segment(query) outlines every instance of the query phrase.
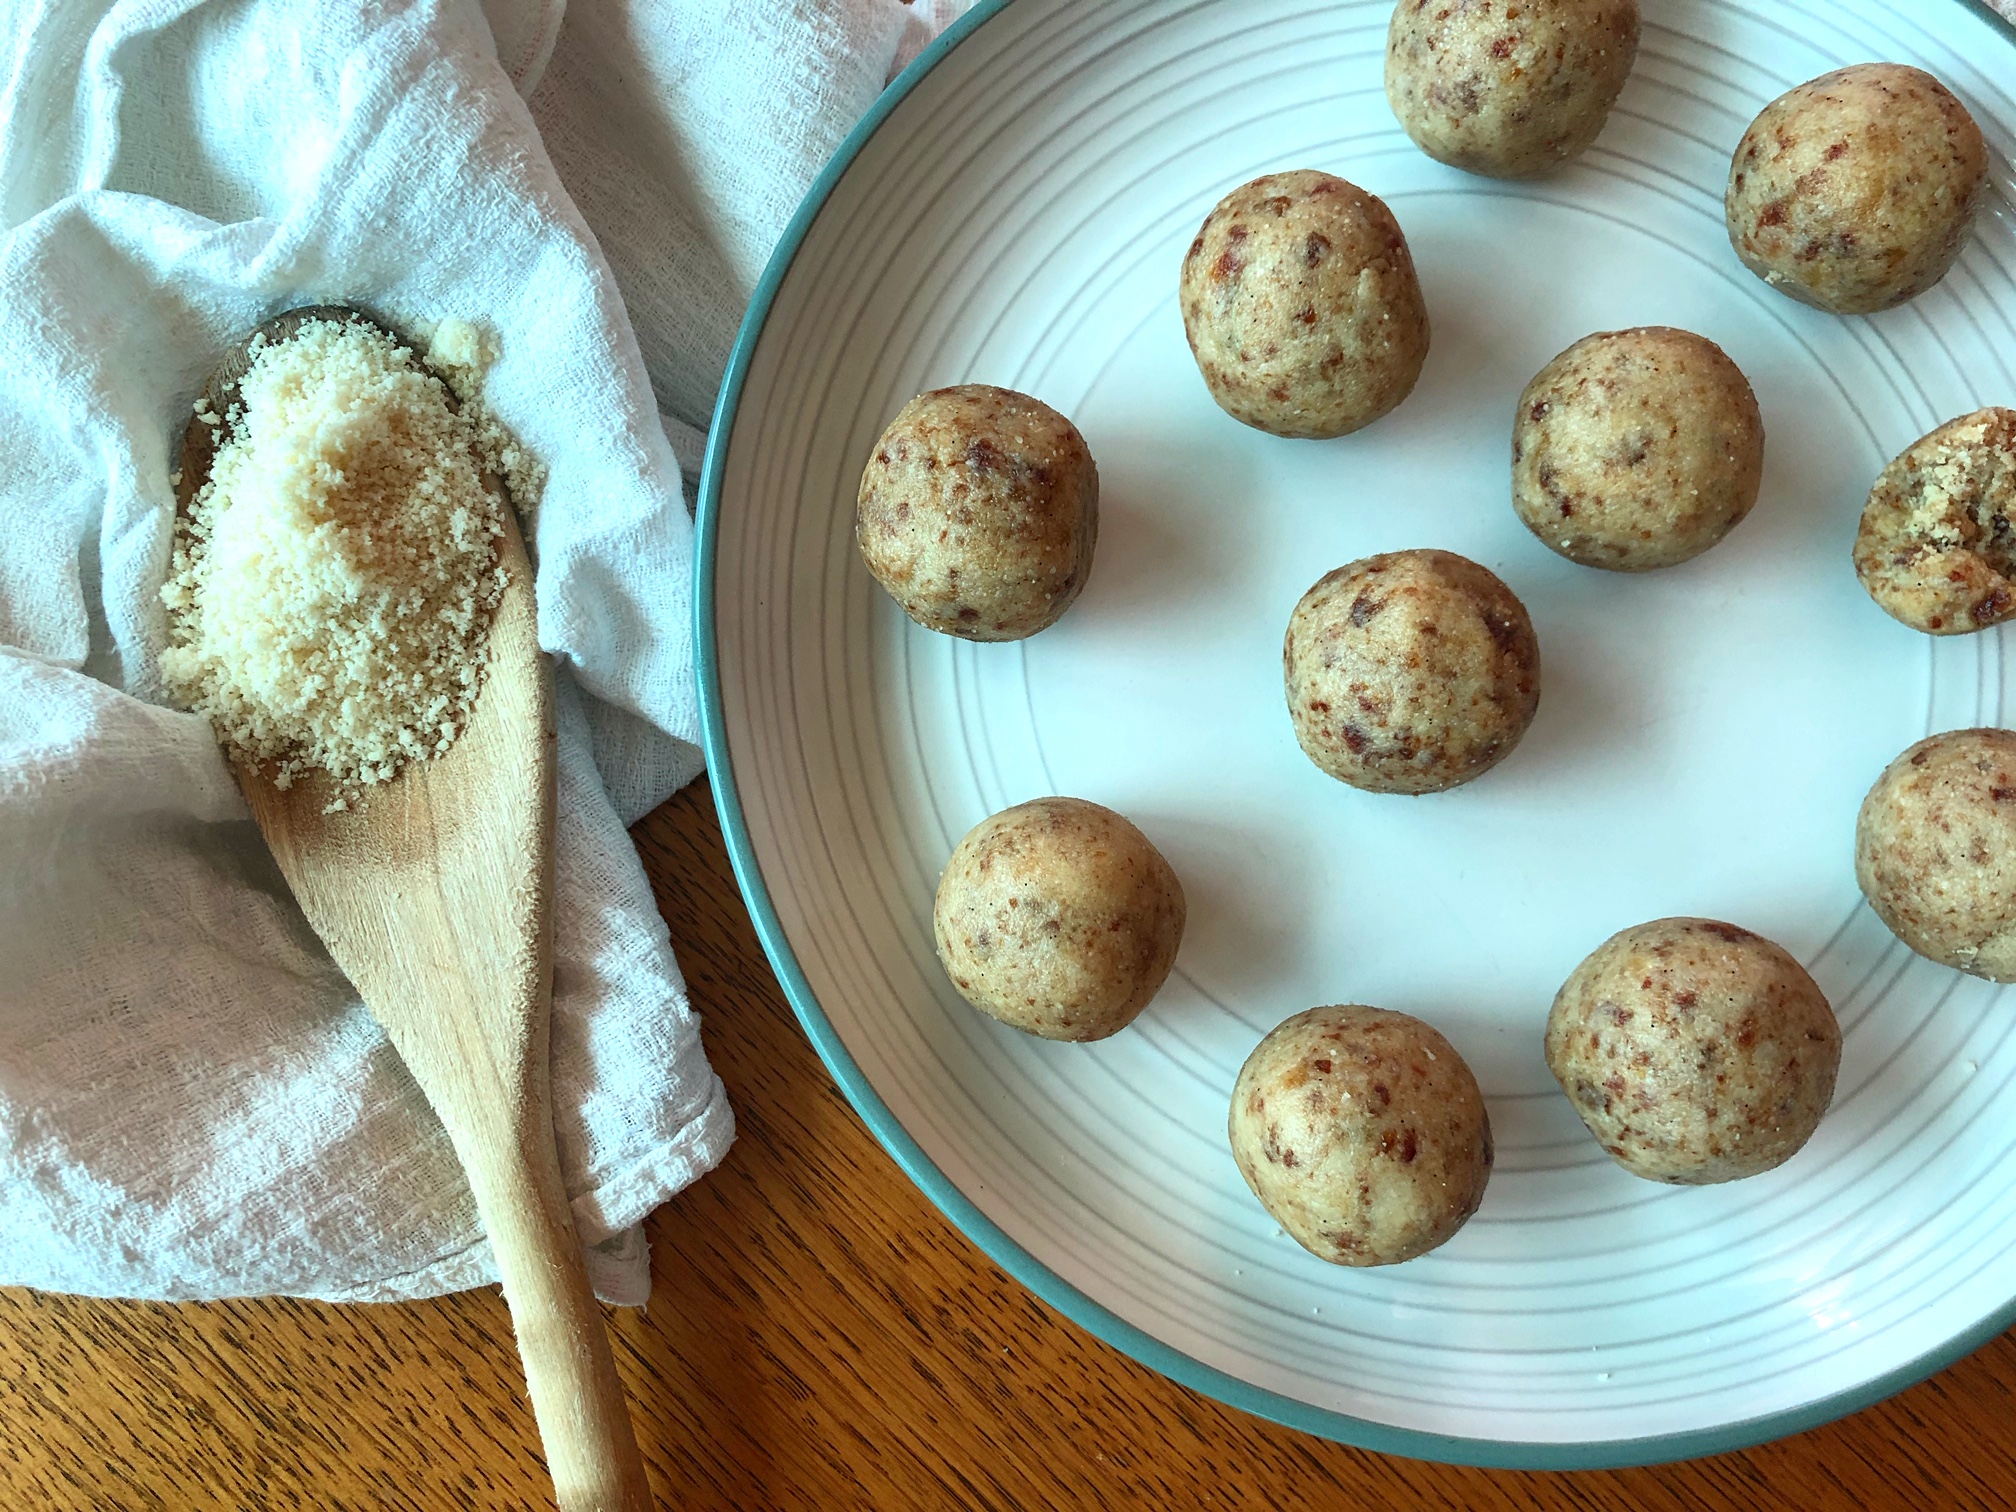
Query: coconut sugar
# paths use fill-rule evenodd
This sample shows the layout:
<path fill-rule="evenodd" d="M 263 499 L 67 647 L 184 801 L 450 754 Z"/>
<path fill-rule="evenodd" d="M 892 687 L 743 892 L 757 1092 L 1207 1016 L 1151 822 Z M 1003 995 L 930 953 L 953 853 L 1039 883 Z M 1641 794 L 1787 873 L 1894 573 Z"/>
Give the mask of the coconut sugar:
<path fill-rule="evenodd" d="M 311 769 L 327 772 L 337 786 L 336 809 L 362 785 L 388 781 L 404 764 L 446 751 L 466 723 L 484 674 L 488 628 L 505 582 L 497 554 L 505 503 L 484 481 L 484 449 L 443 383 L 383 332 L 364 323 L 311 321 L 282 342 L 258 343 L 229 415 L 197 414 L 223 435 L 207 479 L 177 522 L 171 575 L 162 590 L 171 636 L 161 666 L 170 697 L 207 717 L 225 745 L 269 768 L 281 788 Z"/>

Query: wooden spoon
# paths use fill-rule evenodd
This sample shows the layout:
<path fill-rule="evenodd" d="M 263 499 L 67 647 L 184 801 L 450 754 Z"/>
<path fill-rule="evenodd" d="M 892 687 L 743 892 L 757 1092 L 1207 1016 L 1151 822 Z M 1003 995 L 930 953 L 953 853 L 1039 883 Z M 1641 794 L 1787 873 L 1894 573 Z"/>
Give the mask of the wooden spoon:
<path fill-rule="evenodd" d="M 538 644 L 532 576 L 517 521 L 507 504 L 499 557 L 508 579 L 489 634 L 487 672 L 467 726 L 444 754 L 408 765 L 386 784 L 366 787 L 345 812 L 324 813 L 334 789 L 320 772 L 280 789 L 253 762 L 232 758 L 242 793 L 309 923 L 380 1022 L 448 1131 L 492 1243 L 560 1507 L 567 1512 L 650 1512 L 652 1499 L 597 1303 L 591 1293 L 560 1174 L 548 1096 L 555 737 L 547 672 Z M 193 420 L 185 437 L 179 499 L 184 510 L 208 474 L 223 430 Z M 277 344 L 312 319 L 369 320 L 348 308 L 318 306 L 287 312 L 255 332 Z M 226 416 L 252 356 L 241 347 L 205 391 L 211 409 Z"/>

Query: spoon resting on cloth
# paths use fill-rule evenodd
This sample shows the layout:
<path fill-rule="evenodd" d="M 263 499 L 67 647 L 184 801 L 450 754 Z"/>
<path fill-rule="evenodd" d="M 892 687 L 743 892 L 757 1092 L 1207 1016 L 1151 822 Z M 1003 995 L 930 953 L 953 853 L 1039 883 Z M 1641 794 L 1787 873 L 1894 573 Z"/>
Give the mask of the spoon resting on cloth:
<path fill-rule="evenodd" d="M 347 810 L 324 813 L 335 790 L 324 773 L 311 772 L 282 789 L 251 760 L 230 754 L 241 792 L 307 920 L 385 1030 L 444 1125 L 468 1179 L 497 1261 L 559 1505 L 566 1512 L 648 1512 L 653 1503 L 598 1305 L 590 1288 L 562 1182 L 548 1101 L 555 739 L 548 672 L 538 644 L 532 574 L 517 521 L 507 503 L 498 551 L 506 582 L 487 636 L 487 668 L 466 726 L 444 753 L 406 764 L 391 780 L 349 794 Z M 185 434 L 178 503 L 185 513 L 208 475 L 225 431 L 197 419 Z M 315 306 L 284 313 L 253 333 L 276 345 L 316 320 L 375 322 L 344 307 Z M 249 337 L 210 381 L 206 408 L 227 417 L 252 358 Z"/>

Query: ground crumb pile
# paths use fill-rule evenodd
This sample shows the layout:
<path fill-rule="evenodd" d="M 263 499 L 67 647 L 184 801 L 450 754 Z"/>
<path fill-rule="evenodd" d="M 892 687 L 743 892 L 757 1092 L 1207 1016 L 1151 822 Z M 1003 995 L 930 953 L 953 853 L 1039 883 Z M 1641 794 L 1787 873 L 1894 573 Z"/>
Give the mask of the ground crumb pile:
<path fill-rule="evenodd" d="M 484 451 L 442 382 L 384 333 L 366 324 L 314 321 L 283 342 L 258 346 L 230 415 L 198 417 L 225 429 L 208 478 L 177 525 L 171 576 L 162 591 L 171 629 L 162 669 L 170 697 L 207 717 L 224 743 L 270 767 L 279 786 L 318 768 L 352 791 L 448 748 L 465 723 L 482 679 L 490 620 L 505 581 L 496 555 L 504 502 L 483 484 Z"/>
<path fill-rule="evenodd" d="M 466 321 L 448 318 L 434 327 L 428 339 L 427 365 L 443 378 L 458 400 L 461 414 L 468 420 L 479 461 L 501 480 L 522 521 L 530 522 L 540 502 L 547 475 L 543 465 L 490 410 L 483 387 L 486 372 L 499 356 L 494 332 Z"/>

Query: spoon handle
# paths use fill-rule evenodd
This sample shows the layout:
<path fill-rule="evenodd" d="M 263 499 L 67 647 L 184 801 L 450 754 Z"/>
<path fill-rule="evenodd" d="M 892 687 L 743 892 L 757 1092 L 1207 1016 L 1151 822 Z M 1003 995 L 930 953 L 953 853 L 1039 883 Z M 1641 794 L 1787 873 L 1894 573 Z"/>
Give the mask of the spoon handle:
<path fill-rule="evenodd" d="M 591 1291 L 560 1177 L 550 1131 L 534 1123 L 517 1141 L 504 1140 L 461 1153 L 495 1255 L 512 1316 L 529 1391 L 561 1512 L 652 1512 L 654 1504 L 598 1304 Z"/>

